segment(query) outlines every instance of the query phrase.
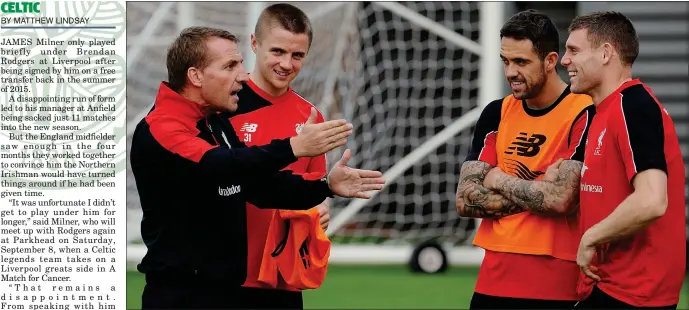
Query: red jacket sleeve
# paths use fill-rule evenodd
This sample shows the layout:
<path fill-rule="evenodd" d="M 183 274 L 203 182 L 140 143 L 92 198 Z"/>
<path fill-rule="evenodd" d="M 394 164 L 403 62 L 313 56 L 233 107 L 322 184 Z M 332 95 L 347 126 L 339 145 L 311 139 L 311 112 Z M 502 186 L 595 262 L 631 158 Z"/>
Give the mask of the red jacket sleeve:
<path fill-rule="evenodd" d="M 154 140 L 168 151 L 197 164 L 206 176 L 214 178 L 223 178 L 228 175 L 246 180 L 259 179 L 271 175 L 297 160 L 293 153 L 289 139 L 273 140 L 267 145 L 236 148 L 223 148 L 210 144 L 202 139 L 197 137 L 198 131 L 180 122 L 172 117 L 163 117 L 149 123 L 149 130 Z"/>

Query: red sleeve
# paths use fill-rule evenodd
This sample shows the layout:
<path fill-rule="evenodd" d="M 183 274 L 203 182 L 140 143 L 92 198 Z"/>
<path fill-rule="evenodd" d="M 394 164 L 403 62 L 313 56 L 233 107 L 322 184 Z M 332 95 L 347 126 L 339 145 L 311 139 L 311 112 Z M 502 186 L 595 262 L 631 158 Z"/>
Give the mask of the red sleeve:
<path fill-rule="evenodd" d="M 485 162 L 493 166 L 497 166 L 497 154 L 496 147 L 497 131 L 491 131 L 485 136 L 484 140 L 484 144 L 482 149 L 478 156 L 478 160 Z"/>
<path fill-rule="evenodd" d="M 476 124 L 470 151 L 465 161 L 473 161 L 477 160 L 485 162 L 493 166 L 497 166 L 497 158 L 496 145 L 497 133 L 501 117 L 502 109 L 502 100 L 495 100 L 486 106 L 483 111 Z"/>
<path fill-rule="evenodd" d="M 635 85 L 624 90 L 619 105 L 619 111 L 615 128 L 617 144 L 624 164 L 628 180 L 631 184 L 636 174 L 642 171 L 650 169 L 657 169 L 667 173 L 667 166 L 664 148 L 664 133 L 663 112 L 654 97 L 641 85 Z"/>
<path fill-rule="evenodd" d="M 586 140 L 591 123 L 595 114 L 595 105 L 591 105 L 582 110 L 575 120 L 570 130 L 568 141 L 569 148 L 566 157 L 572 160 L 583 162 L 584 160 L 584 155 Z"/>
<path fill-rule="evenodd" d="M 327 174 L 327 169 L 326 156 L 327 155 L 323 154 L 318 156 L 310 158 L 309 164 L 307 168 L 307 174 L 304 175 L 304 178 L 308 180 L 316 180 L 325 177 Z M 324 122 L 324 118 L 320 112 L 318 112 L 318 117 L 315 123 L 320 123 Z"/>

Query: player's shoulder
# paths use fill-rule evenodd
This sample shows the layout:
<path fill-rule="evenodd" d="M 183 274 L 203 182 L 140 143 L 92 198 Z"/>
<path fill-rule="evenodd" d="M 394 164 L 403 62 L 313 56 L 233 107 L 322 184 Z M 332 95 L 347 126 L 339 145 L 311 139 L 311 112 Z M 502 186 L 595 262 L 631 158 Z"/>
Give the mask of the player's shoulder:
<path fill-rule="evenodd" d="M 569 99 L 567 105 L 570 111 L 570 115 L 574 116 L 574 120 L 576 121 L 584 117 L 590 119 L 596 114 L 596 109 L 592 99 L 590 96 L 583 94 L 568 93 L 567 98 Z"/>
<path fill-rule="evenodd" d="M 495 120 L 499 121 L 502 115 L 503 103 L 505 100 L 504 96 L 503 98 L 497 99 L 490 102 L 484 107 L 481 113 L 480 119 L 485 120 Z"/>
<path fill-rule="evenodd" d="M 516 98 L 515 98 L 513 94 L 509 94 L 509 95 L 493 101 L 495 104 L 500 106 L 500 107 L 508 105 L 519 104 L 521 104 L 521 100 Z"/>
<path fill-rule="evenodd" d="M 633 113 L 654 112 L 656 113 L 660 111 L 660 104 L 656 97 L 646 85 L 639 83 L 625 88 L 619 92 L 620 99 L 621 105 L 620 103 L 621 110 L 625 113 Z"/>
<path fill-rule="evenodd" d="M 190 118 L 180 117 L 174 114 L 165 113 L 166 111 L 155 109 L 146 117 L 144 119 L 148 126 L 148 130 L 157 134 L 169 134 L 190 133 L 194 132 L 197 127 L 199 121 L 192 121 Z"/>
<path fill-rule="evenodd" d="M 655 126 L 661 126 L 669 115 L 652 92 L 649 87 L 639 82 L 619 90 L 613 102 L 608 103 L 613 106 L 606 110 L 611 110 L 613 122 L 619 126 L 620 130 L 628 130 L 629 126 L 649 128 Z"/>
<path fill-rule="evenodd" d="M 593 106 L 593 99 L 589 95 L 583 94 L 574 93 L 570 91 L 568 86 L 568 93 L 565 98 L 567 99 L 568 105 L 577 110 L 583 110 L 589 108 Z"/>
<path fill-rule="evenodd" d="M 297 105 L 299 108 L 306 109 L 307 111 L 311 109 L 311 107 L 315 108 L 317 112 L 318 117 L 323 120 L 324 116 L 322 112 L 317 106 L 308 100 L 303 96 L 294 90 L 295 89 L 290 88 L 289 91 L 290 91 L 292 95 L 291 97 L 293 104 Z"/>
<path fill-rule="evenodd" d="M 271 102 L 262 96 L 255 90 L 252 87 L 248 82 L 242 83 L 242 88 L 237 94 L 239 100 L 237 110 L 229 114 L 228 116 L 235 116 L 243 114 L 247 114 L 253 112 L 257 110 L 271 106 L 272 104 Z"/>
<path fill-rule="evenodd" d="M 509 95 L 498 99 L 496 99 L 487 104 L 484 111 L 486 110 L 495 112 L 496 111 L 501 111 L 505 105 L 508 105 L 515 101 L 513 95 Z"/>

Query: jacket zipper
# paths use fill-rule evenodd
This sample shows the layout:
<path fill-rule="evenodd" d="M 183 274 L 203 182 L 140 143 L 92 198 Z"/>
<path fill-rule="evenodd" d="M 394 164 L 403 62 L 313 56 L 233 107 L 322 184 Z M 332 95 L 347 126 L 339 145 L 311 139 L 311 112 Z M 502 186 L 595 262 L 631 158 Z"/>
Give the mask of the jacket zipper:
<path fill-rule="evenodd" d="M 206 122 L 206 124 L 210 131 L 213 138 L 217 144 L 220 144 L 213 133 L 213 129 L 207 117 Z M 231 149 L 232 147 L 229 142 L 226 136 L 224 131 L 220 131 L 221 135 L 227 147 Z"/>

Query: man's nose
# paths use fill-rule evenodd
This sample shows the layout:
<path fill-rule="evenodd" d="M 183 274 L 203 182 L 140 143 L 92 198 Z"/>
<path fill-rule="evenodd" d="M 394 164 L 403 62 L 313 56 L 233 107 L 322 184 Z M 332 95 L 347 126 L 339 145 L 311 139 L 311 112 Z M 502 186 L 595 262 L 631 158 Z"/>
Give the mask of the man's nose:
<path fill-rule="evenodd" d="M 291 59 L 291 57 L 287 56 L 289 57 L 283 57 L 280 61 L 279 65 L 281 68 L 282 69 L 287 70 L 291 70 L 293 67 Z"/>
<path fill-rule="evenodd" d="M 514 78 L 518 76 L 518 71 L 512 65 L 508 65 L 505 69 L 505 73 L 506 77 L 510 79 Z"/>
<path fill-rule="evenodd" d="M 244 82 L 248 81 L 249 77 L 249 73 L 245 71 L 238 74 L 238 75 L 236 79 L 239 82 Z"/>

